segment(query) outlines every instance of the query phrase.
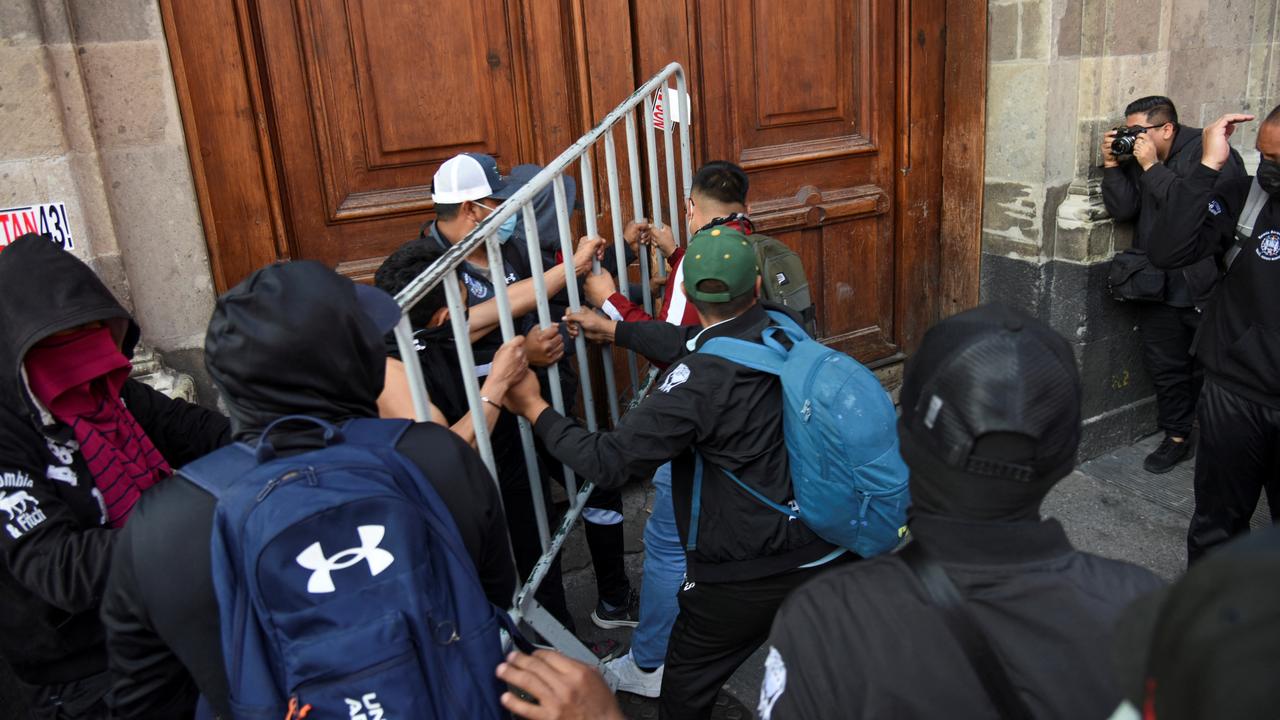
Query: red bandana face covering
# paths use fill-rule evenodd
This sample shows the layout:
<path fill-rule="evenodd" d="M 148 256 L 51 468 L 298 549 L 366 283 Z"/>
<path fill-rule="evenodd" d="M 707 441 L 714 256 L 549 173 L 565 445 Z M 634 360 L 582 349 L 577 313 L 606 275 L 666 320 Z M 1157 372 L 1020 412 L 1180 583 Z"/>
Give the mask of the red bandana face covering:
<path fill-rule="evenodd" d="M 58 421 L 70 426 L 104 504 L 108 522 L 113 527 L 122 527 L 142 491 L 171 474 L 172 470 L 120 399 L 120 393 L 131 367 L 106 327 L 82 329 L 44 339 L 31 349 L 23 360 L 31 391 Z"/>

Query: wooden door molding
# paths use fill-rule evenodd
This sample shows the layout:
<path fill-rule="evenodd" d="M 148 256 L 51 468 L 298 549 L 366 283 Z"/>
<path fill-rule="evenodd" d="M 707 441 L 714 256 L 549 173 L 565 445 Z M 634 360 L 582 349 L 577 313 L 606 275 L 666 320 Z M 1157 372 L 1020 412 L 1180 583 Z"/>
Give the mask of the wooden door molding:
<path fill-rule="evenodd" d="M 269 133 L 266 105 L 260 84 L 259 58 L 246 0 L 159 0 L 202 223 L 209 250 L 213 280 L 219 294 L 259 267 L 289 256 L 284 214 L 281 204 L 274 146 Z"/>

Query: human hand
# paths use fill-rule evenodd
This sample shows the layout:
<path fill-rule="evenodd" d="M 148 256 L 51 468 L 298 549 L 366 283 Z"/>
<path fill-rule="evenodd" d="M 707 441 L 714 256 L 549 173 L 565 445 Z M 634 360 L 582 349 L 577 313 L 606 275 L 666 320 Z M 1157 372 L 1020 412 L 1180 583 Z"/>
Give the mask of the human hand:
<path fill-rule="evenodd" d="M 541 386 L 537 374 L 527 369 L 526 372 L 510 386 L 503 398 L 502 403 L 509 411 L 517 415 L 529 417 L 541 412 L 541 407 L 546 404 L 541 394 Z"/>
<path fill-rule="evenodd" d="M 576 275 L 581 276 L 591 270 L 594 260 L 603 259 L 603 254 L 605 242 L 602 238 L 583 236 L 579 241 L 573 257 L 573 262 Z"/>
<path fill-rule="evenodd" d="M 645 219 L 629 221 L 623 230 L 623 238 L 627 245 L 631 248 L 632 252 L 639 253 L 638 246 L 641 242 L 647 242 L 650 228 L 649 222 Z"/>
<path fill-rule="evenodd" d="M 1103 163 L 1104 167 L 1109 168 L 1115 168 L 1121 166 L 1119 161 L 1112 151 L 1112 144 L 1118 131 L 1113 129 L 1104 133 L 1101 148 Z"/>
<path fill-rule="evenodd" d="M 669 257 L 675 252 L 676 247 L 672 229 L 668 224 L 661 227 L 651 226 L 648 233 L 648 242 L 657 247 L 664 257 Z"/>
<path fill-rule="evenodd" d="M 603 271 L 597 274 L 589 273 L 586 277 L 584 283 L 584 291 L 587 301 L 595 307 L 602 307 L 604 302 L 617 291 L 617 287 L 611 274 Z"/>
<path fill-rule="evenodd" d="M 1149 138 L 1147 134 L 1144 133 L 1136 137 L 1134 144 L 1133 156 L 1135 161 L 1141 166 L 1144 172 L 1148 170 L 1159 161 L 1155 145 Z"/>
<path fill-rule="evenodd" d="M 500 403 L 502 398 L 509 388 L 518 382 L 528 368 L 528 359 L 526 351 L 526 337 L 517 336 L 503 344 L 494 355 L 490 374 L 486 379 L 482 390 L 486 396 Z"/>
<path fill-rule="evenodd" d="M 617 322 L 610 319 L 592 310 L 583 308 L 577 312 L 567 313 L 563 319 L 568 325 L 569 332 L 572 337 L 577 337 L 578 332 L 583 332 L 588 340 L 595 342 L 613 343 Z"/>
<path fill-rule="evenodd" d="M 1201 164 L 1215 170 L 1220 170 L 1226 163 L 1230 156 L 1229 138 L 1233 133 L 1237 124 L 1254 120 L 1255 116 L 1250 114 L 1228 113 L 1220 117 L 1202 131 L 1202 155 Z"/>
<path fill-rule="evenodd" d="M 495 672 L 499 679 L 523 690 L 536 698 L 536 704 L 519 698 L 512 692 L 505 692 L 501 697 L 502 706 L 513 713 L 528 720 L 620 720 L 624 718 L 612 692 L 598 671 L 591 667 L 553 651 L 537 650 L 532 656 L 513 651 Z"/>
<path fill-rule="evenodd" d="M 529 365 L 545 367 L 555 363 L 564 355 L 563 339 L 556 324 L 545 328 L 535 327 L 527 333 L 526 338 L 525 349 Z"/>

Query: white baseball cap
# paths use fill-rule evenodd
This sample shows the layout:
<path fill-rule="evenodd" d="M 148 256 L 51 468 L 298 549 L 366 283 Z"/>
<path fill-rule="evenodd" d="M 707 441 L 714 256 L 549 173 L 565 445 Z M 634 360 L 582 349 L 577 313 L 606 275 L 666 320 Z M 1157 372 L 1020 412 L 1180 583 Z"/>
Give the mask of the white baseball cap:
<path fill-rule="evenodd" d="M 434 176 L 432 188 L 432 201 L 439 204 L 455 204 L 487 198 L 503 200 L 515 193 L 524 183 L 513 178 L 505 180 L 499 170 L 495 159 L 488 155 L 476 153 L 462 153 L 444 162 Z"/>

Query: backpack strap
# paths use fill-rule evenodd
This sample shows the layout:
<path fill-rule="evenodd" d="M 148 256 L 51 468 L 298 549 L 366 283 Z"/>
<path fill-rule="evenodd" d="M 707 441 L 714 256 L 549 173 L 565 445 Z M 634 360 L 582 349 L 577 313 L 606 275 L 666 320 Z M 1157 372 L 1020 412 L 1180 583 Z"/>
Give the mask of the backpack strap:
<path fill-rule="evenodd" d="M 394 449 L 412 424 L 412 420 L 402 419 L 358 418 L 349 421 L 341 428 L 346 443 L 388 447 Z"/>
<path fill-rule="evenodd" d="M 702 484 L 705 462 L 702 454 L 694 450 L 695 462 L 694 477 L 691 504 L 691 518 L 686 548 L 690 553 L 696 549 L 701 501 Z M 773 502 L 757 490 L 749 486 L 733 473 L 724 468 L 720 468 L 721 472 L 760 503 L 774 510 L 791 518 L 797 517 L 796 511 L 790 507 Z"/>
<path fill-rule="evenodd" d="M 699 348 L 699 352 L 704 352 L 753 369 L 780 376 L 786 360 L 786 353 L 761 344 L 736 338 L 716 337 L 707 341 Z"/>
<path fill-rule="evenodd" d="M 177 473 L 218 499 L 234 484 L 259 465 L 255 448 L 244 443 L 237 442 L 214 451 L 178 469 Z"/>
<path fill-rule="evenodd" d="M 1256 221 L 1262 209 L 1266 204 L 1269 196 L 1255 177 L 1252 182 L 1246 202 L 1236 226 L 1236 241 L 1223 257 L 1224 272 L 1228 272 L 1247 243 L 1251 240 Z"/>
<path fill-rule="evenodd" d="M 960 645 L 1002 720 L 1031 720 L 1033 715 L 1013 685 L 993 645 L 965 606 L 965 602 L 958 589 L 940 565 L 934 562 L 917 541 L 912 541 L 897 553 L 925 589 L 930 604 L 940 612 L 951 634 Z"/>

